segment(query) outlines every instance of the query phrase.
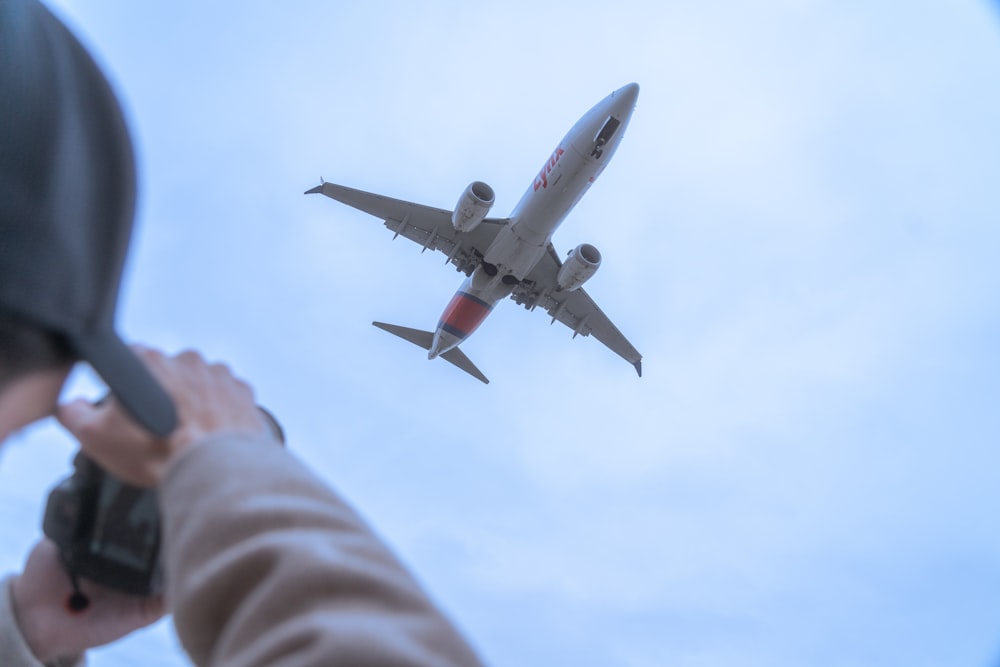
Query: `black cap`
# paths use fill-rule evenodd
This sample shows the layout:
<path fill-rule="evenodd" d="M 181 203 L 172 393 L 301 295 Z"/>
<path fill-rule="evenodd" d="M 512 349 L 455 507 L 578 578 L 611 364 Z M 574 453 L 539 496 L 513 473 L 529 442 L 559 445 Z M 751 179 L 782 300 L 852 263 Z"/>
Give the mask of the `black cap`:
<path fill-rule="evenodd" d="M 0 0 L 0 310 L 15 314 L 63 336 L 77 354 L 101 376 L 127 411 L 153 434 L 165 436 L 175 428 L 177 419 L 172 400 L 114 330 L 119 286 L 134 219 L 136 178 L 132 145 L 119 103 L 97 64 L 64 25 L 36 0 Z"/>

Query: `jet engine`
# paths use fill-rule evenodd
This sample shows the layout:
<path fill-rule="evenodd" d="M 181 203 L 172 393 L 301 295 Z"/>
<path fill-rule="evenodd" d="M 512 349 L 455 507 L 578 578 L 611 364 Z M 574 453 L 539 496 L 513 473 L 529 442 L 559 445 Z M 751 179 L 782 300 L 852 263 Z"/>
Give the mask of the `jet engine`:
<path fill-rule="evenodd" d="M 576 290 L 584 284 L 588 279 L 594 275 L 601 264 L 601 254 L 595 246 L 584 243 L 569 251 L 567 258 L 558 272 L 556 281 L 558 289 L 568 291 Z"/>
<path fill-rule="evenodd" d="M 495 201 L 494 190 L 487 184 L 480 181 L 475 181 L 468 186 L 461 196 L 453 213 L 452 220 L 455 230 L 459 232 L 467 232 L 473 230 L 486 216 Z"/>

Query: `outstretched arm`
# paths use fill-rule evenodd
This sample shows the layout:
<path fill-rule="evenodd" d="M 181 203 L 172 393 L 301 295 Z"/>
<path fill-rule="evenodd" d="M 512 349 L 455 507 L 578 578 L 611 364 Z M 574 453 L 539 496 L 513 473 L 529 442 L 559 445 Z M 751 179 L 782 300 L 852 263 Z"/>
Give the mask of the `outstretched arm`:
<path fill-rule="evenodd" d="M 198 666 L 314 665 L 327 667 L 480 665 L 473 651 L 397 560 L 348 505 L 288 453 L 267 440 L 222 435 L 185 454 L 171 469 L 160 490 L 164 518 L 168 591 L 179 637 Z"/>
<path fill-rule="evenodd" d="M 478 666 L 475 654 L 396 559 L 356 514 L 327 486 L 275 442 L 255 405 L 252 390 L 222 365 L 209 363 L 192 351 L 171 358 L 151 349 L 137 351 L 174 400 L 180 424 L 166 439 L 153 438 L 134 425 L 113 401 L 96 407 L 80 401 L 59 408 L 58 418 L 80 441 L 83 450 L 117 476 L 134 484 L 159 485 L 168 602 L 182 644 L 199 667 L 306 666 Z"/>

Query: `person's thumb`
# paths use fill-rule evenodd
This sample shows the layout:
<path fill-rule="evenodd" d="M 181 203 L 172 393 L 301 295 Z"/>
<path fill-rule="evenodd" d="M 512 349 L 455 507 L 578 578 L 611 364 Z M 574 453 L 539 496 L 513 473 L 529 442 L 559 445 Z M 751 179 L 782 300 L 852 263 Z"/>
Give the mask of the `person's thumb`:
<path fill-rule="evenodd" d="M 98 408 L 90 402 L 81 398 L 58 406 L 55 413 L 56 420 L 68 431 L 82 443 L 90 426 L 94 423 L 98 416 Z"/>

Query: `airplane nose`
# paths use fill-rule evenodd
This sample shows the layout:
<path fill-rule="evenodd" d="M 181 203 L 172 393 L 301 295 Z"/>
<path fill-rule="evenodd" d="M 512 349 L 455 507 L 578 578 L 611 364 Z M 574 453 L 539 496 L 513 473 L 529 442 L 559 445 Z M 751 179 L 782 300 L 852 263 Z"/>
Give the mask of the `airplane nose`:
<path fill-rule="evenodd" d="M 621 88 L 614 93 L 616 100 L 620 98 L 623 104 L 627 105 L 629 109 L 634 106 L 637 100 L 639 89 L 639 85 L 633 82 Z"/>

